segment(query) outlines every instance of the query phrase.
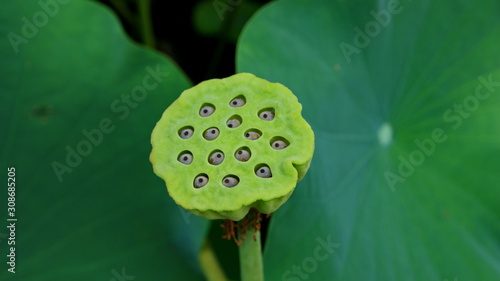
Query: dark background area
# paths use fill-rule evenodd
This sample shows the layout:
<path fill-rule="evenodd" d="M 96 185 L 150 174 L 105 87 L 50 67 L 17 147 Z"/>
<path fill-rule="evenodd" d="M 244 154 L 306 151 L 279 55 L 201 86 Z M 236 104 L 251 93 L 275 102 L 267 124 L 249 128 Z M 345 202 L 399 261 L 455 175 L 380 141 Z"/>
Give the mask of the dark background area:
<path fill-rule="evenodd" d="M 151 19 L 155 40 L 155 48 L 173 59 L 195 84 L 207 79 L 227 77 L 235 73 L 235 54 L 237 38 L 247 20 L 263 5 L 271 1 L 261 0 L 202 0 L 198 1 L 151 1 Z M 123 10 L 119 10 L 113 2 L 126 2 L 130 14 L 135 17 L 138 15 L 136 1 L 121 1 L 99 0 L 104 4 L 112 8 L 119 17 L 126 31 L 133 40 L 142 43 L 141 33 L 137 21 L 131 20 L 124 15 Z"/>

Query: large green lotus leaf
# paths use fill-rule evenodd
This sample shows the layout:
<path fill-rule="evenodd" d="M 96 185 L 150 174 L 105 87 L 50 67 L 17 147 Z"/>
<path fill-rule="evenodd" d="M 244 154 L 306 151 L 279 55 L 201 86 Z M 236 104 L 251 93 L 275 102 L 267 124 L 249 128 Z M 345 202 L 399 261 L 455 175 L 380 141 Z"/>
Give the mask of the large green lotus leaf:
<path fill-rule="evenodd" d="M 207 223 L 181 210 L 169 197 L 162 180 L 156 177 L 149 162 L 151 131 L 164 110 L 190 83 L 176 65 L 161 55 L 131 43 L 110 11 L 95 3 L 86 1 L 3 1 L 0 13 L 0 108 L 1 122 L 0 149 L 2 173 L 1 235 L 0 280 L 203 280 L 197 262 L 197 254 Z M 16 168 L 16 223 L 15 236 L 16 274 L 7 272 L 8 239 L 7 218 L 7 169 L 10 165 Z"/>
<path fill-rule="evenodd" d="M 500 1 L 308 1 L 290 0 L 272 3 L 258 12 L 246 27 L 240 39 L 237 54 L 237 67 L 239 72 L 249 72 L 274 82 L 280 82 L 292 90 L 303 105 L 303 116 L 313 127 L 316 137 L 316 149 L 311 168 L 290 199 L 272 218 L 265 254 L 265 276 L 271 280 L 500 280 L 500 81 Z"/>

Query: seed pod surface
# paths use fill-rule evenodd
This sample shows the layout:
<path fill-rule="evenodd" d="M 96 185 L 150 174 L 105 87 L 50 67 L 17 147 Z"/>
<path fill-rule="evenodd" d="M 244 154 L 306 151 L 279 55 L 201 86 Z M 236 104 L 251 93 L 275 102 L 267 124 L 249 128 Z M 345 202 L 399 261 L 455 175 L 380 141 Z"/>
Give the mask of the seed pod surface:
<path fill-rule="evenodd" d="M 243 218 L 252 207 L 263 213 L 272 213 L 289 198 L 298 182 L 308 170 L 314 149 L 314 135 L 311 128 L 301 115 L 301 106 L 297 99 L 289 89 L 278 83 L 272 83 L 248 73 L 240 73 L 227 78 L 207 80 L 183 92 L 179 98 L 166 110 L 154 129 L 151 140 L 153 148 L 150 157 L 155 173 L 165 181 L 170 195 L 176 203 L 194 214 L 209 219 L 229 219 L 237 221 Z"/>

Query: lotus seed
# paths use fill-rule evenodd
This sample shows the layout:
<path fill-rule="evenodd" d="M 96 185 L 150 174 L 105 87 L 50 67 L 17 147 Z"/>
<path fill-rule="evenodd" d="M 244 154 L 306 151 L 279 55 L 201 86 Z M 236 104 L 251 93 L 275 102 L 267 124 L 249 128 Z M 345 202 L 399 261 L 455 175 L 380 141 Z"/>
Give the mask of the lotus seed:
<path fill-rule="evenodd" d="M 208 129 L 204 132 L 203 137 L 207 140 L 212 140 L 216 139 L 219 135 L 219 130 L 216 128 L 212 128 Z"/>
<path fill-rule="evenodd" d="M 213 153 L 212 153 L 210 157 L 209 158 L 209 163 L 213 164 L 214 165 L 218 165 L 222 163 L 224 159 L 224 154 L 222 152 L 218 151 Z"/>
<path fill-rule="evenodd" d="M 200 116 L 205 117 L 207 117 L 213 114 L 215 110 L 214 106 L 206 105 L 200 109 Z"/>
<path fill-rule="evenodd" d="M 265 178 L 271 178 L 272 176 L 272 174 L 270 168 L 267 166 L 262 166 L 257 169 L 256 170 L 255 172 L 258 177 Z"/>
<path fill-rule="evenodd" d="M 262 135 L 258 132 L 254 131 L 249 131 L 245 133 L 245 138 L 249 139 L 250 140 L 255 140 L 260 138 L 261 136 Z"/>
<path fill-rule="evenodd" d="M 251 155 L 249 151 L 245 149 L 239 149 L 235 154 L 235 158 L 240 161 L 243 162 L 245 162 L 249 160 Z"/>
<path fill-rule="evenodd" d="M 229 128 L 235 128 L 241 125 L 241 121 L 235 118 L 230 118 L 232 119 L 229 119 L 226 123 Z"/>
<path fill-rule="evenodd" d="M 189 139 L 193 134 L 194 130 L 191 128 L 184 128 L 186 129 L 182 129 L 179 133 L 179 136 L 183 139 Z"/>
<path fill-rule="evenodd" d="M 265 121 L 271 121 L 273 120 L 275 116 L 274 112 L 270 111 L 264 111 L 259 114 L 259 118 Z"/>
<path fill-rule="evenodd" d="M 193 183 L 195 188 L 200 188 L 204 186 L 208 183 L 208 176 L 204 174 L 197 176 L 194 181 L 194 183 Z"/>
<path fill-rule="evenodd" d="M 191 164 L 193 160 L 193 155 L 189 152 L 187 152 L 182 154 L 178 157 L 178 161 L 182 163 L 187 165 Z"/>
<path fill-rule="evenodd" d="M 227 187 L 232 187 L 236 186 L 239 182 L 239 179 L 235 176 L 227 176 L 223 179 L 222 184 Z"/>
<path fill-rule="evenodd" d="M 271 145 L 274 149 L 279 150 L 283 149 L 287 147 L 287 145 L 284 141 L 280 140 L 275 140 L 277 141 L 274 141 Z"/>
<path fill-rule="evenodd" d="M 245 100 L 241 97 L 236 97 L 238 98 L 234 98 L 230 103 L 230 106 L 233 107 L 240 107 L 246 104 Z"/>

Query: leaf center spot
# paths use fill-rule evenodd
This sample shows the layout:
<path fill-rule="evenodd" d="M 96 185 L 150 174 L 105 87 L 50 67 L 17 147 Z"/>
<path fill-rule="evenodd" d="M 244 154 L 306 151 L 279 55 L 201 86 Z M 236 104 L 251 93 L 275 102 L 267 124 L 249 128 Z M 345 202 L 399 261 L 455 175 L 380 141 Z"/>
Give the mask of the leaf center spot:
<path fill-rule="evenodd" d="M 378 135 L 378 139 L 380 144 L 385 147 L 391 144 L 393 139 L 393 130 L 391 124 L 390 124 L 386 122 L 382 124 L 377 133 Z"/>

